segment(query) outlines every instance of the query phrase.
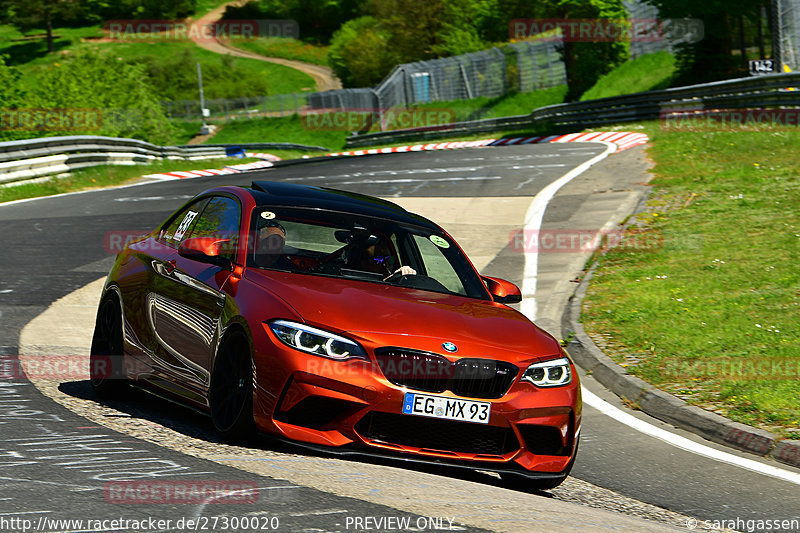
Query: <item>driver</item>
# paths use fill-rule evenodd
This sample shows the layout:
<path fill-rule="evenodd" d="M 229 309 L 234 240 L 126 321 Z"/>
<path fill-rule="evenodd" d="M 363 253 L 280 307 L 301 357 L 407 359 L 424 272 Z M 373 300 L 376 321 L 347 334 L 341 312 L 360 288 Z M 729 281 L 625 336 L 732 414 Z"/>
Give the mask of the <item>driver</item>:
<path fill-rule="evenodd" d="M 361 256 L 360 266 L 362 270 L 381 274 L 384 276 L 383 281 L 385 281 L 391 277 L 397 275 L 416 275 L 416 270 L 409 266 L 404 265 L 392 271 L 395 260 L 387 243 L 382 240 L 365 248 Z"/>

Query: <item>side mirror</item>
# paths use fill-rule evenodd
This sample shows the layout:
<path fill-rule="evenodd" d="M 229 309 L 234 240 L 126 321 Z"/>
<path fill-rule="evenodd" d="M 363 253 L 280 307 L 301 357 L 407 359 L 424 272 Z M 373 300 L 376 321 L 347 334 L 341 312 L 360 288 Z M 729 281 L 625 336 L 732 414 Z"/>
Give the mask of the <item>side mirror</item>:
<path fill-rule="evenodd" d="M 227 257 L 222 254 L 229 250 L 231 239 L 222 239 L 211 237 L 196 237 L 184 240 L 180 245 L 178 251 L 179 255 L 189 259 L 230 269 L 232 265 L 232 261 Z"/>
<path fill-rule="evenodd" d="M 499 278 L 495 278 L 486 276 L 481 276 L 494 301 L 500 303 L 509 304 L 521 302 L 522 298 L 520 289 L 514 284 L 508 281 Z"/>

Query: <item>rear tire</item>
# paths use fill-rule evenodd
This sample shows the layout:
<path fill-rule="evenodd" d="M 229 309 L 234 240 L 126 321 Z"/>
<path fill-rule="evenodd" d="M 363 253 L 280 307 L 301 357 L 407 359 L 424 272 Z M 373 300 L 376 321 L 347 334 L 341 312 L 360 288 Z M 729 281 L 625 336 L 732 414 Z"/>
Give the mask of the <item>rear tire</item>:
<path fill-rule="evenodd" d="M 100 304 L 97 315 L 90 353 L 90 383 L 96 394 L 103 398 L 120 398 L 128 392 L 128 382 L 124 373 L 123 350 L 123 334 L 121 310 L 117 299 L 113 296 L 107 296 Z"/>
<path fill-rule="evenodd" d="M 213 424 L 218 432 L 227 440 L 240 441 L 252 436 L 254 428 L 253 409 L 253 375 L 249 344 L 246 337 L 240 333 L 236 333 L 225 339 L 219 349 L 213 368 L 209 393 L 209 402 Z"/>

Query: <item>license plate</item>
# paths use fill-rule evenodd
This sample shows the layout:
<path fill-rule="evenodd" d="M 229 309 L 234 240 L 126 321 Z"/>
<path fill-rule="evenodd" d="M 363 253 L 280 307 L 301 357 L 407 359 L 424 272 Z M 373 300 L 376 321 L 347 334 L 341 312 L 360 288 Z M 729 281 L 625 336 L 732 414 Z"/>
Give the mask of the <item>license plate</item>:
<path fill-rule="evenodd" d="M 454 420 L 488 424 L 491 408 L 491 403 L 412 393 L 405 393 L 403 408 L 403 413 L 407 414 Z"/>

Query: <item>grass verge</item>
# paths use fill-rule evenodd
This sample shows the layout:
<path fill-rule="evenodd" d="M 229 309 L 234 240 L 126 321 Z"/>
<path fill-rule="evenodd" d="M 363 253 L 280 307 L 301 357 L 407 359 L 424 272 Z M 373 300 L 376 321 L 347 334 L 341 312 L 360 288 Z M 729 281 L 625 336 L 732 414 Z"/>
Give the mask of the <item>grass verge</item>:
<path fill-rule="evenodd" d="M 205 95 L 207 99 L 286 94 L 314 90 L 315 82 L 311 76 L 292 68 L 259 60 L 221 55 L 198 47 L 189 40 L 160 40 L 155 36 L 148 40 L 129 40 L 107 41 L 100 26 L 77 28 L 58 28 L 54 30 L 56 37 L 54 41 L 55 53 L 48 54 L 39 30 L 23 33 L 8 25 L 0 25 L 0 55 L 9 55 L 8 64 L 19 68 L 22 75 L 22 83 L 28 87 L 38 87 L 38 74 L 59 64 L 67 57 L 83 50 L 109 51 L 117 60 L 144 65 L 147 75 L 161 98 L 167 100 L 199 100 L 196 70 L 196 61 L 202 66 Z"/>
<path fill-rule="evenodd" d="M 354 129 L 359 129 L 357 125 L 366 124 L 369 112 L 352 112 L 352 121 L 348 122 L 343 113 L 331 113 L 332 119 L 305 120 L 298 115 L 285 117 L 238 119 L 219 124 L 220 130 L 208 143 L 282 142 L 289 142 L 326 147 L 336 152 L 345 149 L 345 141 L 350 133 L 338 125 L 354 124 Z M 434 125 L 447 122 L 481 118 L 491 118 L 527 114 L 539 107 L 562 102 L 566 93 L 566 87 L 556 87 L 531 93 L 513 93 L 492 99 L 486 98 L 459 101 L 437 102 L 415 106 L 409 109 L 391 109 L 384 113 L 390 129 L 399 129 L 415 118 L 421 118 L 425 121 L 421 125 Z M 381 131 L 376 119 L 369 131 Z M 184 123 L 185 131 L 192 131 L 193 127 Z M 442 123 L 431 119 L 442 118 Z M 444 113 L 429 113 L 435 110 Z M 480 134 L 477 138 L 486 137 Z"/>
<path fill-rule="evenodd" d="M 261 37 L 263 38 L 243 39 L 228 42 L 233 46 L 269 57 L 274 57 L 298 61 L 325 66 L 329 66 L 327 57 L 329 47 L 309 44 L 292 38 L 272 37 Z"/>
<path fill-rule="evenodd" d="M 299 116 L 295 115 L 286 117 L 241 119 L 218 125 L 220 128 L 219 132 L 206 142 L 210 144 L 260 142 L 286 142 L 325 147 L 335 151 L 342 149 L 348 133 L 344 131 L 330 131 L 316 130 L 305 128 Z"/>
<path fill-rule="evenodd" d="M 622 64 L 598 80 L 595 85 L 583 94 L 580 99 L 582 101 L 607 97 L 611 97 L 640 92 L 668 88 L 674 77 L 676 68 L 675 57 L 667 52 L 657 52 L 651 54 L 647 54 L 636 59 Z"/>
<path fill-rule="evenodd" d="M 193 161 L 159 161 L 146 165 L 125 166 L 113 165 L 90 167 L 74 171 L 69 177 L 59 178 L 53 178 L 40 182 L 0 187 L 0 203 L 21 199 L 38 197 L 97 188 L 102 188 L 127 184 L 138 180 L 142 175 L 182 170 L 193 170 L 207 168 L 221 168 L 225 166 L 250 162 L 258 160 L 253 158 L 239 159 L 224 158 L 220 159 Z"/>
<path fill-rule="evenodd" d="M 633 374 L 689 402 L 714 411 L 740 422 L 759 426 L 787 437 L 800 438 L 800 272 L 796 267 L 800 261 L 800 175 L 795 160 L 800 134 L 796 129 L 719 131 L 665 130 L 653 124 L 645 128 L 653 144 L 648 153 L 655 162 L 653 189 L 645 211 L 634 218 L 626 245 L 600 256 L 598 269 L 590 285 L 582 316 L 586 329 L 604 351 Z"/>

